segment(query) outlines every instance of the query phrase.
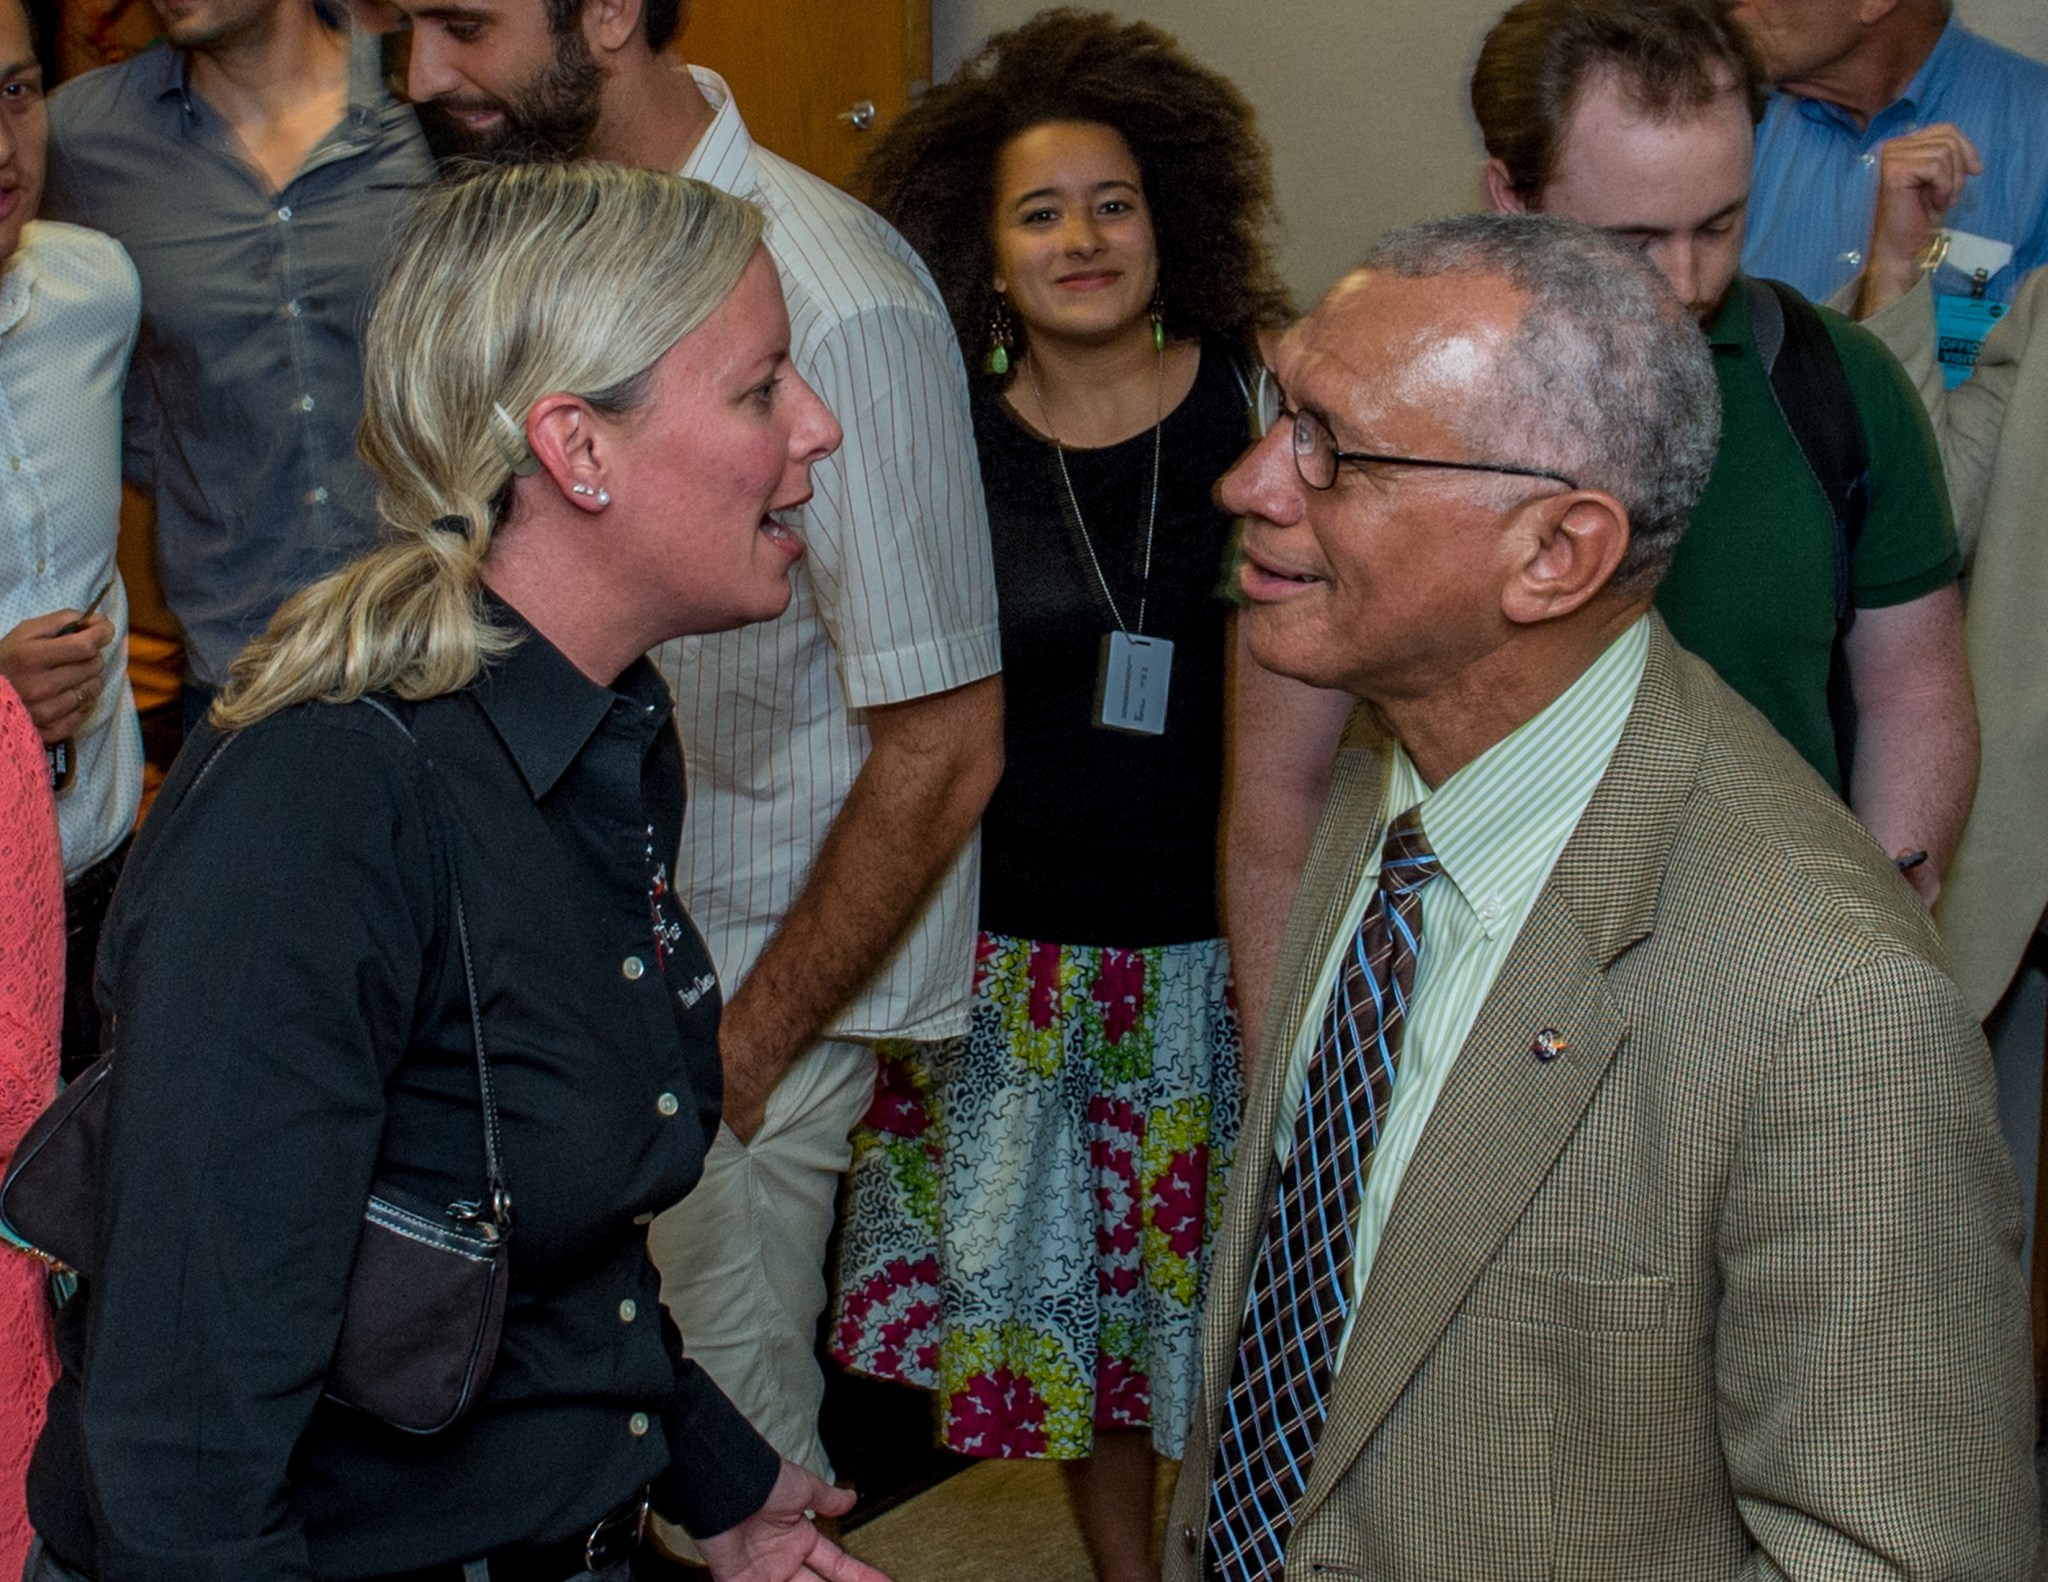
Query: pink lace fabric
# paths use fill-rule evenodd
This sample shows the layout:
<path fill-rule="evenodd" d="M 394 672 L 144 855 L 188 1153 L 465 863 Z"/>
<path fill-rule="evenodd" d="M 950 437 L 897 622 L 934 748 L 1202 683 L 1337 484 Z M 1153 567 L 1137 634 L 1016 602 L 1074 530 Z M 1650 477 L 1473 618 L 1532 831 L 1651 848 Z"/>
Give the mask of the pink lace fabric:
<path fill-rule="evenodd" d="M 10 685 L 0 679 L 0 1167 L 56 1091 L 64 963 L 63 879 L 55 813 L 46 758 L 27 711 Z M 29 1457 L 45 1416 L 45 1400 L 56 1369 L 46 1271 L 40 1261 L 0 1243 L 0 1578 L 20 1574 L 30 1538 L 24 1487 Z"/>

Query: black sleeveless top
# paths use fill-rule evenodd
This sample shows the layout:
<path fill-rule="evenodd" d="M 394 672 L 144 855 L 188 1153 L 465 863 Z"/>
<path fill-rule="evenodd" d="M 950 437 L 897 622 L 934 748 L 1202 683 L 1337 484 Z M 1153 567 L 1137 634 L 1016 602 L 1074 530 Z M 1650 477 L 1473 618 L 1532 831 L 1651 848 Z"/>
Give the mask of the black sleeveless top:
<path fill-rule="evenodd" d="M 1141 589 L 1147 593 L 1144 633 L 1174 642 L 1165 732 L 1155 738 L 1094 725 L 1103 644 L 1116 625 L 1075 520 L 1053 447 L 1017 420 L 993 380 L 976 381 L 973 412 L 994 548 L 1005 685 L 1006 772 L 984 816 L 980 925 L 986 930 L 1038 940 L 1132 948 L 1216 938 L 1215 868 L 1222 773 L 1223 689 L 1231 519 L 1211 501 L 1213 486 L 1247 446 L 1247 355 L 1224 342 L 1207 341 L 1192 389 L 1162 425 L 1158 507 L 1149 584 L 1142 575 L 1155 441 L 1150 429 L 1114 446 L 1065 452 L 1075 497 L 1116 607 L 1135 630 Z"/>

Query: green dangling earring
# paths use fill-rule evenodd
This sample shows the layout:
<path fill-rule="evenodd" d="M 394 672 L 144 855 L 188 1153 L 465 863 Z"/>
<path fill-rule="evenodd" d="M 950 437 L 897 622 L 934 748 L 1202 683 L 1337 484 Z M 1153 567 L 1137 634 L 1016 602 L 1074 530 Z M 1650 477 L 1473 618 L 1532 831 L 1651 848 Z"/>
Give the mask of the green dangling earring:
<path fill-rule="evenodd" d="M 999 377 L 1007 374 L 1011 366 L 1010 348 L 1013 343 L 1013 333 L 1004 296 L 999 292 L 995 295 L 991 310 L 989 326 L 990 345 L 983 364 L 988 374 Z"/>
<path fill-rule="evenodd" d="M 1166 336 L 1163 320 L 1163 301 L 1159 290 L 1156 286 L 1150 307 L 1152 338 L 1156 353 L 1163 353 Z"/>

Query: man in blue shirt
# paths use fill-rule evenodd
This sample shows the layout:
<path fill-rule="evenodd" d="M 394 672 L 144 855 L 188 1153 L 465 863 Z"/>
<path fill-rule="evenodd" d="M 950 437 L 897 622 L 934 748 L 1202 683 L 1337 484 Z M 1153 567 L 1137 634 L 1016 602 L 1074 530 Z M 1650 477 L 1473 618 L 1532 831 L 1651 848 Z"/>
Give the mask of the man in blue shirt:
<path fill-rule="evenodd" d="M 1743 269 L 1754 275 L 1784 280 L 1812 299 L 1827 300 L 1854 277 L 1863 265 L 1880 176 L 1880 144 L 1940 124 L 1955 124 L 1981 150 L 1985 169 L 1950 220 L 1951 242 L 1933 283 L 1938 294 L 2005 302 L 2024 273 L 2048 261 L 2048 68 L 1979 37 L 1963 26 L 1945 0 L 1738 0 L 1733 13 L 1757 45 L 1776 90 L 1759 130 Z"/>

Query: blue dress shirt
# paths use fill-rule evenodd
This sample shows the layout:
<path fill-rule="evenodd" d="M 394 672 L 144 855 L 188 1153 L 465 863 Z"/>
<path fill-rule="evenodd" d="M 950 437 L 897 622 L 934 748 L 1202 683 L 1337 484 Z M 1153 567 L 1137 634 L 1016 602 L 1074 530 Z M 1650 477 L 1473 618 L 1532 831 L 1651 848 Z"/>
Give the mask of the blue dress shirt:
<path fill-rule="evenodd" d="M 1815 301 L 1825 301 L 1860 272 L 1876 203 L 1878 147 L 1885 141 L 1929 125 L 1952 121 L 1977 144 L 1986 165 L 1948 218 L 1951 228 L 2012 245 L 2015 256 L 1986 283 L 1985 296 L 2007 302 L 2023 274 L 2048 261 L 2048 67 L 1974 35 L 1952 15 L 1936 46 L 1903 93 L 1862 128 L 1840 107 L 1782 93 L 1773 95 L 1758 133 L 1754 182 L 1742 266 L 1751 275 L 1781 279 Z M 1933 280 L 1938 293 L 1968 295 L 1976 282 L 1945 264 Z"/>

